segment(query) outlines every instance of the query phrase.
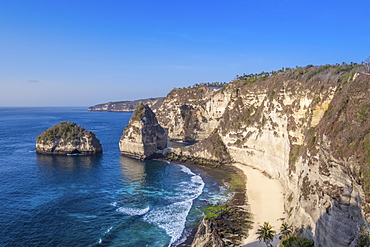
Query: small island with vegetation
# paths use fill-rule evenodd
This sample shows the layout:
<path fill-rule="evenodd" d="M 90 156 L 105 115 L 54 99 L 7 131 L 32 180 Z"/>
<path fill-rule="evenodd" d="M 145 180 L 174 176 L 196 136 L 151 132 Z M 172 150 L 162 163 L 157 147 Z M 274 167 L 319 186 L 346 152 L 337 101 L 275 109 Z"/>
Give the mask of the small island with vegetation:
<path fill-rule="evenodd" d="M 92 131 L 88 131 L 79 125 L 73 122 L 67 121 L 63 121 L 65 122 L 58 123 L 54 125 L 50 128 L 42 132 L 36 139 L 36 152 L 44 154 L 62 154 L 66 155 L 79 154 L 87 155 L 100 154 L 102 153 L 102 147 L 100 142 Z"/>

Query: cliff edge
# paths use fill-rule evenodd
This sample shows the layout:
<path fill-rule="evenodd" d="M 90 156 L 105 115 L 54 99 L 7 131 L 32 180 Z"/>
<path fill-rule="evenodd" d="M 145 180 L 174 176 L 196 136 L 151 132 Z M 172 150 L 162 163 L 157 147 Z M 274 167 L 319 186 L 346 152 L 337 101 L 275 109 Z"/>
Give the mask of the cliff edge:
<path fill-rule="evenodd" d="M 93 132 L 86 130 L 82 127 L 73 122 L 66 121 L 66 122 L 57 123 L 50 128 L 42 132 L 36 139 L 36 152 L 46 154 L 85 154 L 83 155 L 102 154 L 102 147 L 99 140 L 98 140 Z"/>
<path fill-rule="evenodd" d="M 200 141 L 196 145 L 173 152 L 178 159 L 185 158 L 189 160 L 206 159 L 211 162 L 215 161 L 228 160 L 250 166 L 279 181 L 283 187 L 285 199 L 284 205 L 285 221 L 305 237 L 315 241 L 315 246 L 356 246 L 364 236 L 362 229 L 369 227 L 370 205 L 370 75 L 364 72 L 364 65 L 343 63 L 343 64 L 289 68 L 267 73 L 243 75 L 218 90 L 210 90 L 204 87 L 196 87 L 188 89 L 176 89 L 170 92 L 157 112 L 159 122 L 168 129 L 170 137 L 174 139 Z M 202 145 L 207 138 L 214 141 Z"/>
<path fill-rule="evenodd" d="M 122 155 L 125 155 L 135 157 L 142 159 L 149 159 L 159 154 L 159 152 L 167 148 L 168 138 L 167 133 L 158 123 L 157 119 L 155 115 L 148 105 L 140 104 L 136 109 L 131 118 L 122 135 L 119 143 L 119 147 Z"/>

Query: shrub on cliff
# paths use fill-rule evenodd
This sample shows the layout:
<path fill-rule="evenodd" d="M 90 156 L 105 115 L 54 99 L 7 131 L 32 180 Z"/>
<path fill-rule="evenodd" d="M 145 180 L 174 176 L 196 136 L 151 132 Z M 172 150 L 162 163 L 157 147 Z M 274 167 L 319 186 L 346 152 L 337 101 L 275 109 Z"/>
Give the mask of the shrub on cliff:
<path fill-rule="evenodd" d="M 86 131 L 86 130 L 82 127 L 73 122 L 67 121 L 63 121 L 65 122 L 58 123 L 54 125 L 50 128 L 41 133 L 37 138 L 37 142 L 41 143 L 52 142 L 56 140 L 57 139 L 62 139 L 66 142 L 70 142 L 77 138 L 81 138 Z"/>

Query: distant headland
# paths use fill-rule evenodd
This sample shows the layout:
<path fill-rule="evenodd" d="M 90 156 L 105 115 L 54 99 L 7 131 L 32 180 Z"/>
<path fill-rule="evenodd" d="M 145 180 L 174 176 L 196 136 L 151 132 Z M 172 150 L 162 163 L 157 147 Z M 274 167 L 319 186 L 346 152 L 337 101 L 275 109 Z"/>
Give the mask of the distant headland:
<path fill-rule="evenodd" d="M 164 99 L 164 97 L 155 97 L 157 98 L 140 99 L 132 101 L 120 101 L 104 103 L 95 105 L 88 108 L 89 111 L 99 111 L 120 112 L 131 112 L 135 111 L 136 107 L 142 104 L 148 105 L 150 108 L 154 110 L 158 108 L 162 103 Z"/>

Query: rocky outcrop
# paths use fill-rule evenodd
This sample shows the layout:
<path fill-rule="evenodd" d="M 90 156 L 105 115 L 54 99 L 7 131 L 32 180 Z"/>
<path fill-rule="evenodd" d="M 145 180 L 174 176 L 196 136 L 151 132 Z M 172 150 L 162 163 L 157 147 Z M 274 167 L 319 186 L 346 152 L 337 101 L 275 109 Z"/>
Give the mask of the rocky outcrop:
<path fill-rule="evenodd" d="M 89 111 L 97 111 L 128 112 L 133 112 L 136 108 L 136 107 L 142 103 L 149 106 L 152 110 L 155 110 L 162 104 L 164 97 L 159 97 L 157 98 L 142 99 L 131 101 L 124 101 L 110 102 L 96 105 L 88 108 Z"/>
<path fill-rule="evenodd" d="M 370 76 L 362 72 L 363 66 L 355 64 L 344 64 L 340 65 L 311 66 L 282 70 L 277 72 L 243 76 L 238 78 L 220 90 L 212 91 L 199 87 L 190 89 L 176 89 L 169 94 L 158 111 L 159 121 L 167 127 L 171 138 L 178 139 L 204 140 L 212 133 L 217 133 L 231 160 L 251 166 L 262 171 L 267 175 L 280 181 L 285 189 L 285 205 L 286 221 L 290 223 L 306 237 L 315 241 L 315 246 L 356 246 L 362 226 L 368 227 L 370 183 Z M 218 144 L 214 141 L 214 148 L 207 147 L 192 153 L 191 147 L 173 153 L 188 158 L 207 158 L 215 161 L 215 151 Z M 214 108 L 209 102 L 215 102 Z M 213 123 L 206 128 L 207 123 Z"/>
<path fill-rule="evenodd" d="M 157 109 L 156 114 L 161 125 L 168 130 L 169 136 L 171 140 L 192 141 L 199 141 L 208 137 L 218 125 L 220 120 L 229 101 L 231 94 L 229 90 L 223 90 L 222 87 L 211 87 L 204 85 L 193 87 L 194 88 L 173 89 L 164 100 L 161 106 Z"/>
<path fill-rule="evenodd" d="M 102 153 L 102 147 L 99 140 L 96 138 L 94 133 L 90 131 L 87 131 L 83 128 L 75 123 L 71 122 L 61 122 L 44 131 L 37 137 L 36 142 L 36 152 L 46 154 L 82 154 L 87 155 L 98 154 Z"/>
<path fill-rule="evenodd" d="M 226 246 L 224 242 L 221 238 L 219 233 L 218 232 L 215 228 L 216 228 L 210 219 L 208 219 L 204 218 L 202 222 L 198 228 L 195 238 L 191 246 L 193 247 L 206 246 L 218 247 L 222 247 Z"/>
<path fill-rule="evenodd" d="M 157 119 L 155 115 L 148 105 L 140 104 L 136 109 L 124 131 L 119 143 L 121 154 L 136 157 L 142 159 L 148 159 L 160 154 L 160 152 L 167 148 L 168 138 L 167 133 L 158 123 Z"/>

